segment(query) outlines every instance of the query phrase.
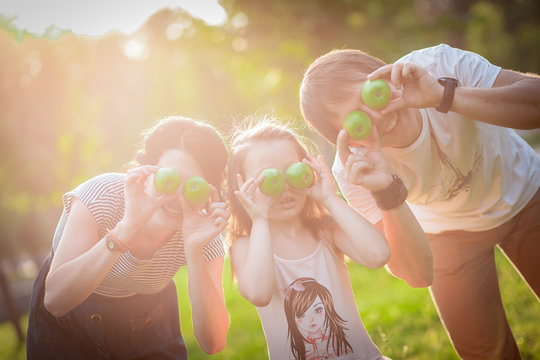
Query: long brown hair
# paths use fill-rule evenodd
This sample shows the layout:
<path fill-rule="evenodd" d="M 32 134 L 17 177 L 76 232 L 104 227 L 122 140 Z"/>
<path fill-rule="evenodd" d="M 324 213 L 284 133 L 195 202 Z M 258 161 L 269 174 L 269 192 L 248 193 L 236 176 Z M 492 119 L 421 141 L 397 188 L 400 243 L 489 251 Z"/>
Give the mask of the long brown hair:
<path fill-rule="evenodd" d="M 366 80 L 367 75 L 385 64 L 384 62 L 359 50 L 348 49 L 334 50 L 316 59 L 305 72 L 300 89 L 300 104 L 303 117 L 314 128 L 331 143 L 335 144 L 339 130 L 334 128 L 331 120 L 337 116 L 324 105 L 329 104 L 338 104 L 345 99 L 349 98 L 358 84 Z"/>
<path fill-rule="evenodd" d="M 239 237 L 248 236 L 251 230 L 252 223 L 251 219 L 241 203 L 234 194 L 238 187 L 236 176 L 243 173 L 243 166 L 246 156 L 250 149 L 267 140 L 287 140 L 292 142 L 301 158 L 305 158 L 308 150 L 298 135 L 286 125 L 279 123 L 277 119 L 269 117 L 261 117 L 259 118 L 246 118 L 243 123 L 237 124 L 231 139 L 231 145 L 228 169 L 228 179 L 227 183 L 231 214 L 229 221 L 228 239 L 231 246 Z M 321 238 L 328 229 L 334 222 L 326 208 L 307 196 L 305 205 L 300 216 L 303 223 L 317 238 Z"/>

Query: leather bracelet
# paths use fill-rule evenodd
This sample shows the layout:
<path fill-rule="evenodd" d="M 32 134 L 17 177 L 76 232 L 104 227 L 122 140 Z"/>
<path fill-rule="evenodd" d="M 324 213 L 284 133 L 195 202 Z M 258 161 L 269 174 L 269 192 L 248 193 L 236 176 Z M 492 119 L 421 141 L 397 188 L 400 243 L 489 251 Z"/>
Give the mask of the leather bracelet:
<path fill-rule="evenodd" d="M 377 207 L 382 210 L 390 210 L 395 208 L 401 205 L 406 199 L 408 195 L 408 191 L 401 179 L 398 175 L 392 174 L 393 179 L 390 185 L 386 188 L 381 190 L 375 191 L 371 191 L 372 196 L 376 202 Z"/>

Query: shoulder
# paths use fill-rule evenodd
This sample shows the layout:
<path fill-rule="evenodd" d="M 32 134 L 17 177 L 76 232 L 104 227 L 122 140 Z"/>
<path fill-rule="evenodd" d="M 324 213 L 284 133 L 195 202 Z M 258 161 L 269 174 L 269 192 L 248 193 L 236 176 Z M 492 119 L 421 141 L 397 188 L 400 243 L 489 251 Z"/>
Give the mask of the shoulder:
<path fill-rule="evenodd" d="M 75 189 L 71 192 L 81 193 L 82 192 L 92 192 L 93 196 L 97 196 L 98 197 L 103 194 L 109 193 L 113 193 L 118 192 L 123 190 L 125 178 L 125 174 L 115 173 L 104 173 L 90 179 L 86 181 L 81 184 Z"/>
<path fill-rule="evenodd" d="M 475 55 L 477 54 L 457 48 L 452 47 L 443 43 L 438 45 L 421 49 L 415 50 L 397 60 L 396 62 L 412 62 L 422 66 L 428 66 L 442 59 L 452 57 L 457 57 L 469 55 Z"/>
<path fill-rule="evenodd" d="M 116 187 L 123 186 L 125 179 L 125 174 L 112 172 L 108 173 L 101 174 L 95 177 L 88 180 L 84 184 L 80 184 L 89 187 L 99 187 L 107 189 L 111 189 Z"/>
<path fill-rule="evenodd" d="M 105 173 L 94 177 L 82 183 L 74 189 L 63 196 L 64 207 L 69 211 L 73 197 L 75 197 L 82 201 L 86 206 L 91 207 L 92 203 L 103 201 L 123 201 L 125 174 L 117 173 Z"/>
<path fill-rule="evenodd" d="M 397 60 L 396 63 L 407 62 L 411 62 L 424 67 L 427 67 L 436 62 L 439 57 L 444 53 L 450 51 L 451 47 L 445 44 L 441 44 L 436 46 L 415 50 Z"/>
<path fill-rule="evenodd" d="M 457 78 L 460 86 L 473 87 L 491 87 L 496 77 L 502 68 L 492 64 L 485 58 L 477 53 L 453 47 L 446 44 L 439 44 L 439 45 L 413 51 L 399 59 L 397 62 L 412 62 L 424 68 L 435 77 L 447 76 Z"/>

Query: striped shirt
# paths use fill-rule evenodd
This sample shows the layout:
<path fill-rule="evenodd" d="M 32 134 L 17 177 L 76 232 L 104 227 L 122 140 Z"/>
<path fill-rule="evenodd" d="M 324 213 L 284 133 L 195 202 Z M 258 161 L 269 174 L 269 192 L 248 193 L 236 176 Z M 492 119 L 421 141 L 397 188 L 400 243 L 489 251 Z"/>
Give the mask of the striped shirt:
<path fill-rule="evenodd" d="M 149 294 L 156 293 L 162 290 L 177 272 L 180 267 L 186 265 L 186 259 L 184 249 L 181 229 L 178 229 L 170 240 L 149 259 L 141 260 L 132 255 L 130 251 L 123 253 L 93 293 L 111 297 L 126 297 L 136 294 Z M 115 173 L 106 173 L 88 180 L 63 196 L 64 211 L 69 214 L 74 196 L 88 207 L 98 226 L 98 235 L 101 240 L 106 234 L 108 229 L 113 229 L 122 218 L 124 213 L 124 188 L 125 174 Z M 207 262 L 225 255 L 221 234 L 204 246 L 204 257 Z M 63 226 L 59 225 L 54 238 L 58 238 L 63 230 Z"/>

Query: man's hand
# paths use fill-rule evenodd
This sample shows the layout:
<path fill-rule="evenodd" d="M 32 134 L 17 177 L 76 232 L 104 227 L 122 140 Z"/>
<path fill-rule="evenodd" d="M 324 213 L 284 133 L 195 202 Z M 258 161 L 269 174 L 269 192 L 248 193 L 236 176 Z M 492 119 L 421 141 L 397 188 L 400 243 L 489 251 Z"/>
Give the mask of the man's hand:
<path fill-rule="evenodd" d="M 356 143 L 352 150 L 349 144 L 351 141 L 346 131 L 341 129 L 337 139 L 337 147 L 338 155 L 344 167 L 346 179 L 352 184 L 359 185 L 371 191 L 375 191 L 387 188 L 392 181 L 392 176 L 388 168 L 386 160 L 380 150 L 380 144 L 377 130 L 374 126 L 371 136 L 367 140 Z"/>
<path fill-rule="evenodd" d="M 435 78 L 424 69 L 413 63 L 397 63 L 385 65 L 367 76 L 370 81 L 379 78 L 389 78 L 394 87 L 401 90 L 401 96 L 393 97 L 389 104 L 384 108 L 380 110 L 381 114 L 387 114 L 403 108 L 424 108 L 435 107 L 439 105 L 442 99 L 444 88 Z"/>

